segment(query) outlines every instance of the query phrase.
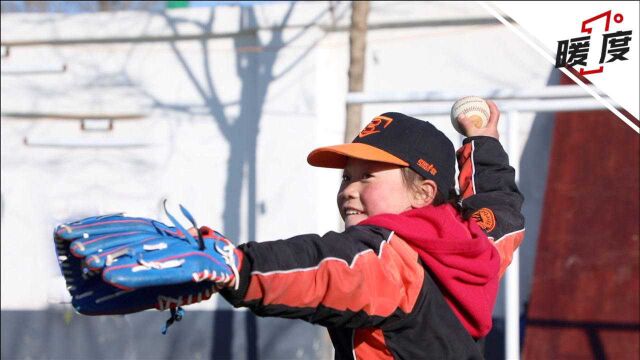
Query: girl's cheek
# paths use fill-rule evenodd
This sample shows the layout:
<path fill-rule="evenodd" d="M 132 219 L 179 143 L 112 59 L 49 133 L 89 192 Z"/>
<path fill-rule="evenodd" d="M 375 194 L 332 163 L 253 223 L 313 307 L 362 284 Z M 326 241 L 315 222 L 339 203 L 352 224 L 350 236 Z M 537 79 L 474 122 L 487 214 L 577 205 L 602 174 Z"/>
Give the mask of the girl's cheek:
<path fill-rule="evenodd" d="M 363 205 L 367 211 L 369 216 L 379 213 L 379 209 L 381 205 L 380 202 L 379 190 L 374 187 L 376 186 L 368 186 L 367 188 L 363 189 L 360 196 L 360 200 Z"/>

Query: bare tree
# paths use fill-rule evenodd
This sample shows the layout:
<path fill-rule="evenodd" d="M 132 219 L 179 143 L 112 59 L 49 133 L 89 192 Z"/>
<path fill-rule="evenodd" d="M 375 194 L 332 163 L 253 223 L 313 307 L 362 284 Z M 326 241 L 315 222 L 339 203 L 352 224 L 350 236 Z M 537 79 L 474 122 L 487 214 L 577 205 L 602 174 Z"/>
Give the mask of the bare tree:
<path fill-rule="evenodd" d="M 349 83 L 349 92 L 358 92 L 363 90 L 364 86 L 365 57 L 366 49 L 367 22 L 370 6 L 369 1 L 352 1 L 352 8 L 350 34 L 350 61 L 348 73 Z M 362 104 L 347 104 L 346 112 L 347 116 L 345 130 L 345 142 L 350 142 L 357 133 L 360 128 L 360 121 L 362 114 Z"/>
<path fill-rule="evenodd" d="M 46 12 L 48 7 L 48 6 L 47 2 L 41 1 L 24 1 L 24 7 L 30 11 L 35 12 Z"/>
<path fill-rule="evenodd" d="M 110 1 L 100 0 L 98 3 L 99 11 L 103 12 L 112 10 L 111 9 L 111 3 Z"/>
<path fill-rule="evenodd" d="M 1 1 L 1 7 L 2 13 L 21 12 L 40 12 L 81 13 L 101 11 L 139 10 L 142 11 L 162 11 L 165 7 L 167 1 L 124 1 L 101 0 L 97 1 Z"/>

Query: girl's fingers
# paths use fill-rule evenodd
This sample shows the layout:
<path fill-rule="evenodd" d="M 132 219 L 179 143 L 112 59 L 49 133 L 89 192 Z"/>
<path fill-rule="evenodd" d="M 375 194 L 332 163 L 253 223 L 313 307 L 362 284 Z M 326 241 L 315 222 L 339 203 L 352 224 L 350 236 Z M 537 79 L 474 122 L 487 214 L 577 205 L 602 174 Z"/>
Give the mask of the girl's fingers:
<path fill-rule="evenodd" d="M 487 100 L 486 102 L 489 107 L 490 111 L 490 116 L 487 123 L 487 127 L 491 127 L 496 126 L 500 116 L 500 112 L 495 102 L 491 100 Z"/>

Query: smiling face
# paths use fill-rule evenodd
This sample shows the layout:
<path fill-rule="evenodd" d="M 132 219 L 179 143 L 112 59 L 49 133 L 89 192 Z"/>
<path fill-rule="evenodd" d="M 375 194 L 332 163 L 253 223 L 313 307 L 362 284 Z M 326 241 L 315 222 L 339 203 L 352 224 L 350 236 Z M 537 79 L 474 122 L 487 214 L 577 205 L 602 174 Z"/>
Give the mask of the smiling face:
<path fill-rule="evenodd" d="M 345 167 L 342 181 L 337 198 L 338 205 L 341 216 L 345 223 L 345 228 L 352 226 L 371 216 L 386 213 L 397 214 L 423 204 L 416 192 L 406 186 L 403 180 L 400 166 L 389 164 L 349 158 Z"/>

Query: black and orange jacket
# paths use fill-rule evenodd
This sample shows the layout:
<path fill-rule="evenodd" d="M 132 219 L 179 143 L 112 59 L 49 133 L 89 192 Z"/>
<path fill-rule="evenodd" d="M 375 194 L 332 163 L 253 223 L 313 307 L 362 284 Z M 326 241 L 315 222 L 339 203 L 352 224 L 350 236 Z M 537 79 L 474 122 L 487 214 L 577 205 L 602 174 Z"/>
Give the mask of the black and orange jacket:
<path fill-rule="evenodd" d="M 468 138 L 458 153 L 461 169 L 462 212 L 450 205 L 416 209 L 397 215 L 377 215 L 341 233 L 330 232 L 322 236 L 311 234 L 297 236 L 289 239 L 258 243 L 252 242 L 238 246 L 243 251 L 239 290 L 225 289 L 220 293 L 236 307 L 248 307 L 258 315 L 301 319 L 328 327 L 338 359 L 373 358 L 425 358 L 468 359 L 483 358 L 474 340 L 487 334 L 491 326 L 491 315 L 497 292 L 500 273 L 510 259 L 509 249 L 517 246 L 519 240 L 508 240 L 523 233 L 523 220 L 519 211 L 523 199 L 515 185 L 513 171 L 499 142 L 491 137 Z M 501 244 L 513 244 L 499 249 L 488 237 L 498 238 Z M 467 186 L 475 187 L 471 193 Z"/>

